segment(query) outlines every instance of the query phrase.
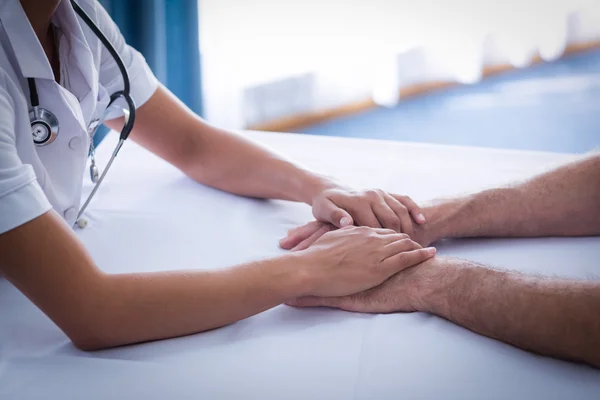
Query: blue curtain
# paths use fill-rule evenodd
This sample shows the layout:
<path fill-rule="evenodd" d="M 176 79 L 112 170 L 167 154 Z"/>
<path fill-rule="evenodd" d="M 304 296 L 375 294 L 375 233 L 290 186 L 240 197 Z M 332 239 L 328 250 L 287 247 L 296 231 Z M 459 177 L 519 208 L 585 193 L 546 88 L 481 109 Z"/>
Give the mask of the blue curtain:
<path fill-rule="evenodd" d="M 118 26 L 125 38 L 127 43 L 142 53 L 156 77 L 190 108 L 198 114 L 202 114 L 200 57 L 199 46 L 198 15 L 198 0 L 99 0 Z M 106 129 L 96 134 L 95 140 L 98 144 L 106 134 Z"/>

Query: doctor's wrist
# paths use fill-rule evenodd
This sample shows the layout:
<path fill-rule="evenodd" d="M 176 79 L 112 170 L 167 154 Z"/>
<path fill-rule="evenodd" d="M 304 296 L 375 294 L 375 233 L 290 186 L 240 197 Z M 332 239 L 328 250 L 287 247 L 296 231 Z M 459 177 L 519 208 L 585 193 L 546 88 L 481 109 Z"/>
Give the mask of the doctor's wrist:
<path fill-rule="evenodd" d="M 305 179 L 301 189 L 298 201 L 312 206 L 315 200 L 315 198 L 325 191 L 332 189 L 341 189 L 345 187 L 333 179 L 322 175 L 311 174 Z"/>

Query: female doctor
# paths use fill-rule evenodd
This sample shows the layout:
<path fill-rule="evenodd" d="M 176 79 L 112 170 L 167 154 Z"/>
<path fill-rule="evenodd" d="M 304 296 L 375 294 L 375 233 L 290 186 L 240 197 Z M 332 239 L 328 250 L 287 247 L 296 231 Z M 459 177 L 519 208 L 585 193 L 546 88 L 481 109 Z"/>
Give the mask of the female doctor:
<path fill-rule="evenodd" d="M 377 190 L 351 191 L 330 179 L 307 170 L 238 135 L 212 127 L 190 111 L 155 79 L 141 55 L 127 45 L 112 20 L 96 0 L 0 0 L 0 272 L 56 323 L 78 348 L 88 350 L 184 335 L 223 326 L 303 295 L 336 296 L 351 294 L 376 286 L 397 272 L 431 258 L 436 250 L 423 248 L 405 235 L 424 222 L 418 206 L 411 199 Z M 129 274 L 106 274 L 96 266 L 71 228 L 86 223 L 79 215 L 82 211 L 81 192 L 86 163 L 96 126 L 102 121 L 120 133 L 123 140 L 131 133 L 131 139 L 166 160 L 199 183 L 240 195 L 308 203 L 317 219 L 344 228 L 322 236 L 310 249 L 293 252 L 277 258 L 236 266 L 220 271 L 193 271 Z M 103 114 L 117 105 L 124 106 L 129 112 Z M 102 179 L 93 167 L 92 177 L 95 182 Z"/>

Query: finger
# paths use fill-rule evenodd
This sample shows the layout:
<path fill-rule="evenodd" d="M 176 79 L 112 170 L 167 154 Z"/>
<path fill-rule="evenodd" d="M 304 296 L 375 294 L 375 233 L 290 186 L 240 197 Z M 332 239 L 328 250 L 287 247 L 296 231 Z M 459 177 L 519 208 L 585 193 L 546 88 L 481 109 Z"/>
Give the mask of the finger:
<path fill-rule="evenodd" d="M 391 194 L 391 196 L 397 200 L 401 203 L 407 208 L 414 219 L 418 224 L 422 224 L 427 221 L 422 213 L 421 207 L 416 203 L 409 197 L 407 196 Z"/>
<path fill-rule="evenodd" d="M 376 228 L 372 228 L 373 231 L 376 232 L 380 239 L 383 240 L 384 245 L 388 245 L 395 242 L 399 241 L 404 240 L 412 241 L 408 235 L 404 233 L 398 233 L 395 231 L 390 229 Z"/>
<path fill-rule="evenodd" d="M 371 230 L 381 235 L 399 235 L 403 238 L 409 236 L 402 233 L 398 233 L 398 232 L 392 229 L 384 228 L 371 228 Z"/>
<path fill-rule="evenodd" d="M 401 238 L 385 245 L 384 248 L 383 259 L 386 259 L 397 254 L 405 252 L 420 249 L 423 247 L 421 245 L 408 238 Z"/>
<path fill-rule="evenodd" d="M 337 298 L 333 297 L 326 297 L 308 296 L 297 298 L 285 303 L 288 305 L 296 307 L 306 307 L 333 306 L 335 303 Z"/>
<path fill-rule="evenodd" d="M 348 308 L 351 299 L 347 296 L 343 297 L 327 297 L 309 296 L 305 296 L 286 302 L 286 304 L 295 307 L 324 307 L 339 308 L 343 309 Z"/>
<path fill-rule="evenodd" d="M 375 228 L 382 228 L 382 227 L 374 213 L 372 209 L 369 204 L 365 204 L 357 208 L 353 208 L 349 210 L 351 212 L 357 225 L 361 226 L 365 226 Z"/>
<path fill-rule="evenodd" d="M 325 199 L 323 206 L 324 218 L 329 222 L 335 226 L 340 228 L 353 225 L 354 223 L 353 219 L 349 213 L 343 209 L 337 206 L 334 202 L 329 199 Z"/>
<path fill-rule="evenodd" d="M 402 232 L 402 222 L 398 215 L 392 209 L 385 200 L 382 196 L 379 200 L 371 204 L 372 210 L 382 227 L 392 229 L 398 232 Z"/>
<path fill-rule="evenodd" d="M 389 194 L 385 193 L 384 198 L 389 207 L 393 210 L 395 214 L 400 221 L 401 228 L 397 231 L 401 232 L 406 233 L 412 236 L 413 232 L 413 225 L 411 217 L 410 217 L 408 208 L 396 199 Z"/>
<path fill-rule="evenodd" d="M 331 224 L 324 224 L 315 232 L 307 238 L 303 240 L 290 250 L 293 251 L 297 251 L 304 250 L 310 246 L 315 242 L 322 236 L 335 228 Z"/>
<path fill-rule="evenodd" d="M 297 227 L 288 231 L 287 236 L 281 239 L 279 243 L 283 249 L 291 249 L 310 236 L 322 227 L 325 223 L 318 221 L 313 221 L 301 226 Z"/>
<path fill-rule="evenodd" d="M 389 269 L 395 273 L 418 264 L 432 257 L 436 254 L 436 249 L 432 247 L 427 248 L 398 253 L 387 258 L 382 262 L 382 266 Z"/>

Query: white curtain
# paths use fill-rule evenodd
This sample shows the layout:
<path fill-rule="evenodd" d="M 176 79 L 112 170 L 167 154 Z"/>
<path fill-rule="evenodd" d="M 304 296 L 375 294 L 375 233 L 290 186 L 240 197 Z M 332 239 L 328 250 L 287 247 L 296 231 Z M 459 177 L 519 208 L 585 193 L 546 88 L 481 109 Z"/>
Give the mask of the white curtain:
<path fill-rule="evenodd" d="M 383 105 L 393 105 L 398 99 L 399 88 L 430 81 L 478 82 L 484 66 L 507 64 L 525 68 L 538 53 L 547 62 L 560 57 L 568 44 L 600 41 L 600 0 L 422 0 L 418 1 L 394 0 L 200 0 L 200 26 L 205 114 L 208 120 L 221 126 L 235 129 L 281 117 L 326 109 L 370 98 Z"/>

